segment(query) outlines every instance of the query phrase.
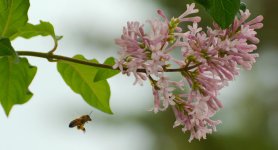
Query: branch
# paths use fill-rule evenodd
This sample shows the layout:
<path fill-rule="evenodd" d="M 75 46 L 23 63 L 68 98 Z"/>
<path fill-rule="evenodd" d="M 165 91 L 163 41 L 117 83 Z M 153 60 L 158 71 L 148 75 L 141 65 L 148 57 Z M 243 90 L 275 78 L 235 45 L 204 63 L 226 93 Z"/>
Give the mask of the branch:
<path fill-rule="evenodd" d="M 114 69 L 112 66 L 104 64 L 100 64 L 87 61 L 85 61 L 68 57 L 59 55 L 57 55 L 50 53 L 37 52 L 31 51 L 16 51 L 18 55 L 23 56 L 30 56 L 44 58 L 50 60 L 63 61 L 67 61 L 80 64 L 96 67 L 108 69 L 115 70 L 119 70 L 119 68 Z M 165 67 L 164 72 L 176 72 L 187 71 L 196 67 L 200 65 L 201 64 L 195 64 L 197 65 L 189 66 L 188 68 L 188 66 L 184 68 L 168 69 L 167 70 Z M 146 70 L 144 69 L 139 69 L 136 71 L 146 73 Z M 126 70 L 126 68 L 123 69 Z"/>
<path fill-rule="evenodd" d="M 80 64 L 96 67 L 109 69 L 116 70 L 111 67 L 113 66 L 108 65 L 95 63 L 87 61 L 85 61 L 81 60 L 68 57 L 59 55 L 57 55 L 50 53 L 35 52 L 31 51 L 16 51 L 18 55 L 23 56 L 30 56 L 44 58 L 49 60 L 54 59 L 58 61 L 63 60 L 63 61 L 67 61 Z"/>

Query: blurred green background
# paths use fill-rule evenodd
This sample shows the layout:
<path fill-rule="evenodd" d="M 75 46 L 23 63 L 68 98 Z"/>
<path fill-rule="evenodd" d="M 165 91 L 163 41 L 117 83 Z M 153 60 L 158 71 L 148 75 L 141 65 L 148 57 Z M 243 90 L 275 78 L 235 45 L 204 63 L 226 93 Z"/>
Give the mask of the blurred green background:
<path fill-rule="evenodd" d="M 217 132 L 207 136 L 207 140 L 194 140 L 189 144 L 189 133 L 183 134 L 180 128 L 172 128 L 175 118 L 170 110 L 156 114 L 146 111 L 153 106 L 153 99 L 150 86 L 146 82 L 144 87 L 132 85 L 134 79 L 119 75 L 110 80 L 112 93 L 111 105 L 114 115 L 110 116 L 94 109 L 93 122 L 86 125 L 87 131 L 85 135 L 67 127 L 72 119 L 89 112 L 93 109 L 85 103 L 80 96 L 76 95 L 65 85 L 56 71 L 55 65 L 47 63 L 47 61 L 35 58 L 30 59 L 31 63 L 39 67 L 39 71 L 32 85 L 31 89 L 35 95 L 26 105 L 14 107 L 9 119 L 5 118 L 4 113 L 0 113 L 0 150 L 37 149 L 44 150 L 53 149 L 112 150 L 110 149 L 121 150 L 209 150 L 278 150 L 278 60 L 278 22 L 277 18 L 278 12 L 278 0 L 244 0 L 253 17 L 260 14 L 264 16 L 264 28 L 258 31 L 258 35 L 261 40 L 257 52 L 261 55 L 251 71 L 241 71 L 241 75 L 226 88 L 222 90 L 219 98 L 224 104 L 224 109 L 220 110 L 214 118 L 222 120 L 222 124 L 218 126 Z M 97 58 L 101 61 L 110 56 L 116 57 L 118 48 L 114 43 L 114 39 L 120 36 L 122 27 L 127 21 L 138 20 L 143 22 L 148 19 L 156 17 L 155 11 L 158 7 L 164 10 L 168 17 L 178 16 L 186 9 L 186 4 L 193 0 L 106 0 L 99 1 L 83 0 L 78 1 L 68 0 L 30 0 L 31 6 L 29 13 L 31 23 L 37 23 L 39 19 L 52 22 L 58 34 L 65 35 L 60 44 L 57 53 L 63 55 L 72 56 L 78 53 L 84 54 L 88 58 Z M 46 51 L 52 47 L 51 38 L 36 38 L 30 41 L 19 39 L 12 44 L 18 49 Z M 202 7 L 198 5 L 204 26 L 211 23 L 211 18 L 207 15 Z"/>
<path fill-rule="evenodd" d="M 252 71 L 250 72 L 240 71 L 242 72 L 241 76 L 237 78 L 234 84 L 232 83 L 234 90 L 231 88 L 233 94 L 237 94 L 236 99 L 229 98 L 221 93 L 221 99 L 224 100 L 225 108 L 218 113 L 215 118 L 220 118 L 224 123 L 218 128 L 218 132 L 208 136 L 207 140 L 198 141 L 194 140 L 192 143 L 188 143 L 185 139 L 189 137 L 189 134 L 183 135 L 180 130 L 168 128 L 172 125 L 173 115 L 169 112 L 155 116 L 141 116 L 140 122 L 144 123 L 156 136 L 156 140 L 154 145 L 154 149 L 159 150 L 179 150 L 183 149 L 192 150 L 239 150 L 243 149 L 250 150 L 278 150 L 278 144 L 278 73 L 278 22 L 277 18 L 278 12 L 277 8 L 278 4 L 278 0 L 264 0 L 248 1 L 244 1 L 245 2 L 253 17 L 260 14 L 264 15 L 264 28 L 258 32 L 258 36 L 261 40 L 257 51 L 260 55 Z M 184 9 L 184 0 L 159 0 L 158 3 L 166 9 L 171 16 L 178 16 Z M 204 9 L 201 9 L 201 14 L 204 25 L 212 23 L 210 17 L 205 13 Z M 227 102 L 227 100 L 235 102 Z"/>
<path fill-rule="evenodd" d="M 180 130 L 174 129 L 169 129 L 173 116 L 168 112 L 157 117 L 142 117 L 141 122 L 145 124 L 157 137 L 156 144 L 154 145 L 154 149 L 161 150 L 166 150 L 170 149 L 175 150 L 185 149 L 190 150 L 216 150 L 239 150 L 243 149 L 254 150 L 278 150 L 278 79 L 277 81 L 278 73 L 278 22 L 277 18 L 278 12 L 278 1 L 274 0 L 262 0 L 250 1 L 245 1 L 253 17 L 260 14 L 264 15 L 264 28 L 257 33 L 261 40 L 257 51 L 260 55 L 251 73 L 242 71 L 242 76 L 237 79 L 236 83 L 231 86 L 242 91 L 233 90 L 237 95 L 237 99 L 228 99 L 235 102 L 231 103 L 224 99 L 226 96 L 221 97 L 227 107 L 217 113 L 216 118 L 220 118 L 224 122 L 218 129 L 218 133 L 209 135 L 207 140 L 197 141 L 196 140 L 191 143 L 187 143 L 185 139 L 190 135 L 185 135 L 181 134 Z M 176 5 L 184 3 L 184 0 L 160 0 L 159 3 L 173 15 L 170 16 L 177 16 L 184 9 L 184 5 Z M 201 8 L 202 20 L 209 24 L 211 21 Z"/>

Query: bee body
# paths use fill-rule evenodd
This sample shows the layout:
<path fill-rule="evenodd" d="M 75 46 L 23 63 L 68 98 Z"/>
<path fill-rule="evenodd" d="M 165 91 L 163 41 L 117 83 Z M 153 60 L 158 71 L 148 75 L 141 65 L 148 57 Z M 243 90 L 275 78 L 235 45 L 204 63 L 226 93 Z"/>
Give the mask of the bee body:
<path fill-rule="evenodd" d="M 70 122 L 69 127 L 72 128 L 76 126 L 78 130 L 82 130 L 84 133 L 86 130 L 84 126 L 84 124 L 90 121 L 92 121 L 92 120 L 89 115 L 84 115 Z"/>

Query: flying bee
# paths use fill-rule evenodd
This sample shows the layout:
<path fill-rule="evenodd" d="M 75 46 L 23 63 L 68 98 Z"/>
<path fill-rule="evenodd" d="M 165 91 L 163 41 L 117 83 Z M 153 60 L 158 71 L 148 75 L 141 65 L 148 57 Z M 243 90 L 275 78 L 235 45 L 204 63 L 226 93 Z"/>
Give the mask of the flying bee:
<path fill-rule="evenodd" d="M 70 122 L 69 127 L 72 128 L 76 126 L 78 130 L 82 130 L 85 134 L 86 128 L 85 130 L 84 124 L 88 122 L 88 121 L 92 121 L 91 117 L 90 116 L 90 115 L 92 112 L 90 114 L 86 115 L 84 115 L 78 118 L 73 120 L 73 121 Z"/>

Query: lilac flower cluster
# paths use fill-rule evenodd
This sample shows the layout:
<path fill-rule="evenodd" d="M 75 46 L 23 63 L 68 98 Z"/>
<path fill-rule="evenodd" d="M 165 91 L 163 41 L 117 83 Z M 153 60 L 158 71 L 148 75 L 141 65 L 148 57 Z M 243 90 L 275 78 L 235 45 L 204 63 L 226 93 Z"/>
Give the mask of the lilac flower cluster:
<path fill-rule="evenodd" d="M 150 30 L 146 32 L 144 25 L 137 22 L 128 22 L 126 27 L 124 27 L 122 36 L 115 43 L 121 47 L 119 53 L 120 57 L 113 68 L 120 68 L 121 72 L 128 75 L 132 74 L 136 78 L 135 83 L 143 84 L 143 81 L 148 79 L 151 83 L 154 97 L 154 106 L 153 111 L 156 113 L 171 107 L 176 117 L 174 127 L 182 126 L 182 131 L 189 131 L 191 134 L 189 141 L 196 139 L 200 140 L 201 138 L 206 139 L 206 134 L 216 131 L 216 126 L 222 122 L 219 120 L 212 120 L 211 117 L 223 106 L 217 97 L 219 90 L 228 84 L 228 81 L 233 80 L 239 73 L 239 66 L 249 71 L 259 55 L 252 52 L 258 48 L 254 45 L 259 43 L 255 30 L 263 27 L 262 21 L 263 17 L 258 15 L 254 20 L 248 21 L 250 14 L 249 10 L 241 11 L 239 16 L 235 17 L 234 23 L 228 29 L 222 29 L 215 23 L 205 31 L 197 25 L 202 19 L 197 16 L 192 16 L 192 14 L 198 13 L 198 9 L 195 9 L 195 4 L 187 5 L 186 11 L 177 18 L 167 19 L 162 10 L 157 10 L 162 19 L 158 20 L 148 20 L 147 22 L 150 26 Z M 180 81 L 173 81 L 167 76 L 165 72 L 178 72 L 182 77 Z M 178 25 L 183 22 L 191 23 L 185 31 Z M 174 51 L 180 51 L 181 59 L 175 58 L 171 53 Z M 179 67 L 176 69 L 169 69 L 173 65 Z M 185 92 L 185 87 L 189 87 L 189 91 Z"/>

